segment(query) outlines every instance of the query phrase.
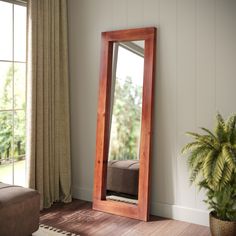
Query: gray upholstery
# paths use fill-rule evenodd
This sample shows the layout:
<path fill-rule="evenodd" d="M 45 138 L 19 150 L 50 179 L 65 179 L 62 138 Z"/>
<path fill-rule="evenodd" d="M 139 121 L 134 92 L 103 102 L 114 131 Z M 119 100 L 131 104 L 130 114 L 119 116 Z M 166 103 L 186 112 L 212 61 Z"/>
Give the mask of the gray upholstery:
<path fill-rule="evenodd" d="M 38 229 L 39 225 L 40 197 L 38 192 L 34 190 L 25 188 L 18 186 L 11 185 L 0 183 L 0 236 L 26 236 L 30 235 Z"/>
<path fill-rule="evenodd" d="M 137 160 L 120 160 L 118 161 L 110 161 L 108 162 L 107 181 L 107 190 L 121 193 L 126 194 L 134 195 L 138 195 L 138 189 L 139 169 L 139 161 Z"/>

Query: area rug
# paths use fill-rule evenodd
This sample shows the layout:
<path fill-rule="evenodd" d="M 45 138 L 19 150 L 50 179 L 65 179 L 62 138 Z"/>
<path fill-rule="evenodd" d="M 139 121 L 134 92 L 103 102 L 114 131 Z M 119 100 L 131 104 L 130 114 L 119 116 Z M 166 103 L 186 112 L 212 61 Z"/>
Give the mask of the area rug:
<path fill-rule="evenodd" d="M 31 235 L 33 236 L 79 236 L 79 235 L 65 231 L 49 226 L 42 224 L 41 223 L 37 232 L 36 230 L 36 232 Z"/>

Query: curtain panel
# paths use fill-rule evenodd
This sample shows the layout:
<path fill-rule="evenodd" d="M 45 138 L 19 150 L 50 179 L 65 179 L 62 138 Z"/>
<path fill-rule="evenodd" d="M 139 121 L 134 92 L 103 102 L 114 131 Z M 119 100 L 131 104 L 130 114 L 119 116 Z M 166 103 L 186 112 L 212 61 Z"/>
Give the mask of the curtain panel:
<path fill-rule="evenodd" d="M 27 149 L 26 153 L 28 166 L 28 181 L 29 187 L 38 190 L 41 195 L 41 208 L 49 208 L 55 201 L 71 202 L 71 172 L 69 111 L 68 58 L 67 19 L 67 0 L 28 0 L 28 41 L 27 64 Z"/>

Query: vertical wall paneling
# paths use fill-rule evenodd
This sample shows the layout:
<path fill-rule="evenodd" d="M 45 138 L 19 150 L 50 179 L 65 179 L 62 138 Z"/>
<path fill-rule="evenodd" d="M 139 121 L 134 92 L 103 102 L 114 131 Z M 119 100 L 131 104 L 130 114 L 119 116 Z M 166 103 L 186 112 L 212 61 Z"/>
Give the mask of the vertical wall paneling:
<path fill-rule="evenodd" d="M 98 16 L 96 20 L 96 24 L 95 24 L 99 31 L 99 33 L 104 31 L 108 31 L 112 29 L 114 20 L 113 19 L 113 1 L 101 0 L 99 0 L 100 5 L 99 3 L 95 8 L 98 13 Z M 93 3 L 95 2 L 91 0 L 90 0 L 89 1 Z"/>
<path fill-rule="evenodd" d="M 195 187 L 190 187 L 188 179 L 189 175 L 185 157 L 181 157 L 180 151 L 184 144 L 191 140 L 183 134 L 187 131 L 198 131 L 200 126 L 212 128 L 214 116 L 218 109 L 225 117 L 236 111 L 236 95 L 235 91 L 236 85 L 236 0 L 102 0 L 70 0 L 68 12 L 69 20 L 69 43 L 71 118 L 72 164 L 73 186 L 73 197 L 91 201 L 92 197 L 95 151 L 96 125 L 96 118 L 100 57 L 101 35 L 102 31 L 150 26 L 158 27 L 157 46 L 157 68 L 155 90 L 152 167 L 151 212 L 157 215 L 207 225 L 208 221 L 208 213 L 202 200 L 204 196 L 203 192 L 198 193 Z"/>
<path fill-rule="evenodd" d="M 142 24 L 145 26 L 149 26 L 152 25 L 157 27 L 159 26 L 160 18 L 160 1 L 162 0 L 144 0 L 143 9 L 143 20 Z M 149 7 L 152 6 L 151 8 Z"/>
<path fill-rule="evenodd" d="M 69 4 L 69 22 L 76 22 L 73 26 L 69 23 L 69 45 L 75 45 L 69 48 L 70 58 L 69 56 L 70 68 L 70 81 L 70 100 L 74 102 L 71 103 L 71 124 L 72 169 L 73 193 L 78 193 L 78 185 L 80 190 L 80 197 L 83 198 L 92 193 L 93 184 L 90 178 L 93 178 L 93 173 L 95 150 L 95 137 L 90 135 L 96 131 L 96 122 L 97 92 L 98 81 L 97 76 L 99 72 L 100 50 L 100 30 L 96 25 L 99 13 L 93 4 L 93 1 L 81 0 L 83 1 L 73 1 L 73 4 Z M 81 76 L 85 78 L 81 84 Z M 89 142 L 89 147 L 84 144 Z M 82 130 L 82 133 L 77 130 Z M 87 131 L 83 130 L 85 127 Z M 83 45 L 89 45 L 86 47 Z"/>
<path fill-rule="evenodd" d="M 232 106 L 235 102 L 235 98 L 236 78 L 235 74 L 236 60 L 236 49 L 235 45 L 236 39 L 236 28 L 235 24 L 236 20 L 236 1 L 232 0 L 226 0 L 224 1 L 216 0 L 216 63 L 216 109 L 222 112 L 222 114 L 226 116 L 230 113 L 232 113 Z"/>
<path fill-rule="evenodd" d="M 178 107 L 177 116 L 177 137 L 178 141 L 177 146 L 177 151 L 176 155 L 178 156 L 177 163 L 177 204 L 184 205 L 190 207 L 195 205 L 195 189 L 190 186 L 188 178 L 189 174 L 188 172 L 185 158 L 181 158 L 179 152 L 181 148 L 188 140 L 184 134 L 187 131 L 195 130 L 196 124 L 196 34 L 196 23 L 195 0 L 179 0 L 177 6 L 177 22 L 178 26 L 177 39 L 177 109 Z M 189 189 L 186 193 L 185 189 Z"/>
<path fill-rule="evenodd" d="M 118 0 L 113 0 L 113 8 L 112 12 L 113 18 L 113 22 L 114 30 L 117 29 L 126 28 L 128 27 L 127 10 L 127 1 L 129 0 L 122 0 L 116 1 Z"/>
<path fill-rule="evenodd" d="M 201 0 L 197 2 L 196 8 L 197 18 L 197 33 L 196 37 L 197 47 L 196 56 L 197 78 L 197 108 L 197 126 L 203 126 L 212 127 L 212 120 L 214 119 L 215 111 L 215 48 L 215 0 Z"/>
<path fill-rule="evenodd" d="M 156 92 L 155 107 L 153 144 L 153 168 L 152 189 L 157 189 L 152 192 L 153 199 L 159 199 L 160 202 L 169 204 L 175 201 L 175 189 L 176 171 L 175 167 L 176 163 L 175 146 L 175 129 L 176 91 L 176 17 L 176 6 L 175 1 L 165 0 L 160 2 L 160 10 L 162 13 L 160 17 L 160 27 L 158 30 L 159 37 L 158 48 L 158 55 L 159 63 L 157 69 L 159 72 L 156 79 L 155 94 Z M 162 191 L 164 186 L 168 186 L 167 191 Z M 157 170 L 156 166 L 163 166 Z M 158 188 L 157 186 L 162 186 L 162 188 Z"/>
<path fill-rule="evenodd" d="M 127 18 L 128 28 L 132 28 L 143 27 L 144 9 L 144 4 L 145 0 L 127 0 Z"/>
<path fill-rule="evenodd" d="M 197 127 L 209 127 L 211 130 L 213 127 L 213 123 L 215 116 L 215 0 L 201 0 L 196 2 L 196 22 L 197 26 L 196 43 L 196 65 L 197 79 L 196 92 L 197 90 L 196 99 L 197 99 L 196 116 L 197 121 L 196 123 Z M 203 191 L 200 192 L 196 191 L 196 207 L 202 209 L 206 209 L 206 207 L 202 200 L 203 200 L 205 196 Z"/>

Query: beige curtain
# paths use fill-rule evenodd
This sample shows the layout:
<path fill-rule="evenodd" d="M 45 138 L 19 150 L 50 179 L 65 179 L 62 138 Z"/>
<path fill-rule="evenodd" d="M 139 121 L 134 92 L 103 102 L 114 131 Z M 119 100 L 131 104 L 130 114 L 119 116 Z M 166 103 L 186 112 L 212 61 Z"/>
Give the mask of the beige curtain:
<path fill-rule="evenodd" d="M 36 189 L 41 193 L 41 208 L 48 208 L 56 201 L 71 202 L 71 173 L 70 150 L 69 117 L 68 71 L 68 56 L 67 33 L 67 0 L 28 0 L 28 45 L 27 94 L 27 147 L 28 173 L 29 187 Z"/>

